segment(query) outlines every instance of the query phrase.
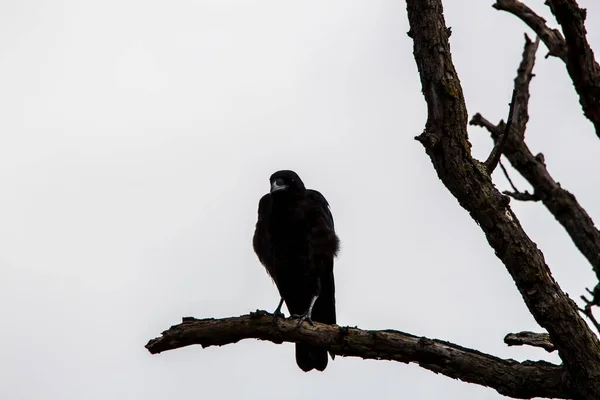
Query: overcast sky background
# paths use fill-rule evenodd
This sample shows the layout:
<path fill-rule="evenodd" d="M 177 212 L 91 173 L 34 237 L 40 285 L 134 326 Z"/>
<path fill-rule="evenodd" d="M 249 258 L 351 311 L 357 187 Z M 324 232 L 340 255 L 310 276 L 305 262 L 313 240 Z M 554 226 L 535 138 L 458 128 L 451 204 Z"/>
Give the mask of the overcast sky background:
<path fill-rule="evenodd" d="M 146 342 L 185 316 L 206 317 L 236 316 L 258 309 L 274 310 L 280 297 L 250 246 L 259 199 L 268 189 L 268 176 L 277 169 L 296 169 L 308 187 L 320 190 L 330 201 L 343 247 L 335 268 L 339 324 L 371 329 L 392 329 L 447 340 L 506 358 L 558 360 L 541 349 L 507 348 L 502 339 L 508 331 L 539 330 L 503 265 L 499 262 L 475 223 L 439 181 L 421 145 L 412 139 L 424 129 L 426 110 L 413 57 L 404 0 L 257 1 L 38 1 L 0 1 L 0 313 L 3 328 L 0 332 L 0 398 L 13 400 L 215 398 L 306 399 L 310 398 L 445 399 L 489 400 L 504 398 L 491 389 L 455 381 L 412 365 L 338 357 L 323 373 L 303 373 L 295 364 L 292 344 L 277 345 L 251 340 L 219 348 L 190 347 L 153 356 L 144 349 Z M 541 45 L 533 82 L 527 142 L 534 153 L 543 152 L 552 175 L 575 195 L 593 218 L 600 219 L 600 190 L 590 180 L 599 173 L 600 143 L 582 112 L 563 63 L 542 57 L 548 51 Z M 451 46 L 471 117 L 477 111 L 493 121 L 505 118 L 527 28 L 520 20 L 491 8 L 492 1 L 446 0 L 446 21 L 452 28 Z M 597 281 L 565 232 L 541 204 L 512 202 L 513 208 L 532 239 L 541 247 L 557 281 L 575 299 Z M 579 0 L 588 10 L 588 37 L 595 49 L 600 45 L 600 4 Z M 474 156 L 484 160 L 492 145 L 487 132 L 469 127 Z M 527 3 L 557 26 L 542 0 Z M 500 173 L 493 176 L 499 189 L 509 188 Z M 521 190 L 529 187 L 513 173 Z"/>

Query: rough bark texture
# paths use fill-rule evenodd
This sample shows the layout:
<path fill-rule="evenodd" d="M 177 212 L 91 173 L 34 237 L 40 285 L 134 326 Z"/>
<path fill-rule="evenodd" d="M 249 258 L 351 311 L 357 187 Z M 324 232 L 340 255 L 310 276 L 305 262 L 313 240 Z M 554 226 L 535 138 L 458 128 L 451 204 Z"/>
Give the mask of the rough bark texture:
<path fill-rule="evenodd" d="M 547 330 L 563 361 L 576 394 L 577 399 L 600 399 L 600 343 L 580 316 L 576 305 L 560 288 L 553 278 L 541 252 L 523 230 L 516 216 L 510 209 L 507 199 L 494 186 L 485 168 L 471 156 L 467 133 L 467 113 L 460 83 L 452 61 L 441 0 L 406 0 L 410 27 L 410 35 L 414 42 L 414 53 L 428 110 L 428 116 L 425 131 L 417 138 L 424 146 L 440 179 L 483 230 L 490 245 L 507 268 L 531 313 L 539 324 Z"/>
<path fill-rule="evenodd" d="M 563 368 L 546 362 L 520 362 L 502 359 L 444 341 L 419 337 L 393 330 L 379 331 L 367 331 L 356 328 L 342 327 L 317 323 L 312 328 L 306 324 L 298 330 L 296 320 L 282 319 L 273 320 L 273 316 L 263 311 L 258 311 L 249 315 L 220 319 L 203 319 L 185 318 L 181 324 L 173 326 L 159 337 L 149 341 L 146 347 L 152 354 L 196 344 L 203 347 L 218 346 L 234 343 L 247 338 L 266 340 L 276 343 L 289 342 L 300 342 L 327 349 L 337 355 L 359 357 L 366 359 L 388 360 L 406 363 L 416 363 L 426 369 L 457 379 L 490 387 L 507 396 L 526 399 L 534 397 L 553 398 L 572 398 L 572 392 L 562 380 Z"/>
<path fill-rule="evenodd" d="M 539 333 L 524 331 L 525 332 L 512 333 L 505 335 L 504 342 L 509 346 L 521 346 L 525 345 L 542 348 L 549 352 L 555 351 L 555 347 L 547 333 Z"/>

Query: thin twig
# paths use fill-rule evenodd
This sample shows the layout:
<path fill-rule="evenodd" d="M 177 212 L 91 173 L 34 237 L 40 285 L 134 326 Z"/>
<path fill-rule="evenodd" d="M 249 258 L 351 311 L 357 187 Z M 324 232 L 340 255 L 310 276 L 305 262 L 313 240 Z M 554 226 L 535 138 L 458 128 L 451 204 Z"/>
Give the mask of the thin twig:
<path fill-rule="evenodd" d="M 514 184 L 509 175 L 507 170 L 503 164 L 501 160 L 499 161 L 499 165 L 503 172 L 506 178 L 511 186 L 513 190 L 513 191 L 518 193 L 519 191 Z"/>
<path fill-rule="evenodd" d="M 512 97 L 510 105 L 509 114 L 507 123 L 503 133 L 500 138 L 496 142 L 493 148 L 488 157 L 484 163 L 489 174 L 491 175 L 498 164 L 504 147 L 508 139 L 510 130 L 517 111 L 516 103 L 517 93 L 516 87 L 513 91 Z"/>
<path fill-rule="evenodd" d="M 515 200 L 524 201 L 532 201 L 536 202 L 541 200 L 539 197 L 534 194 L 527 192 L 529 191 L 519 192 L 503 191 L 502 193 L 515 199 Z"/>
<path fill-rule="evenodd" d="M 586 303 L 586 304 L 584 308 L 579 308 L 579 309 L 592 323 L 596 329 L 596 331 L 600 333 L 600 325 L 596 319 L 595 318 L 592 311 L 592 307 L 594 303 L 592 299 L 591 301 L 584 296 L 583 295 L 579 297 Z"/>

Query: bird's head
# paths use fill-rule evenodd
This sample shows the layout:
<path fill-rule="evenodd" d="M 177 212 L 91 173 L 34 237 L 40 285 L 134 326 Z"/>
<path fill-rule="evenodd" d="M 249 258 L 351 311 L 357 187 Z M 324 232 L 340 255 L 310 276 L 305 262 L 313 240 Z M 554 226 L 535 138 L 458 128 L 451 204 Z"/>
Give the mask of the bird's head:
<path fill-rule="evenodd" d="M 304 184 L 300 178 L 294 171 L 288 170 L 281 170 L 272 174 L 270 178 L 270 184 L 271 186 L 270 193 L 280 192 L 295 193 L 303 193 L 306 189 Z"/>

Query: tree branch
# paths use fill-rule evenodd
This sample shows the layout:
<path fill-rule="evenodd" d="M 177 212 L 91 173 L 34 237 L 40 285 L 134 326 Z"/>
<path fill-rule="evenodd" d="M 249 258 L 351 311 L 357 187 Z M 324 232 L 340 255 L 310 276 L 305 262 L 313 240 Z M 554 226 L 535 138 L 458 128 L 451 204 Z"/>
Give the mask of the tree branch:
<path fill-rule="evenodd" d="M 556 56 L 566 62 L 567 56 L 567 52 L 565 40 L 559 30 L 549 28 L 546 23 L 545 19 L 538 15 L 526 5 L 517 0 L 498 0 L 492 5 L 495 9 L 508 12 L 520 19 L 531 28 L 544 43 L 549 50 L 549 54 L 545 57 L 552 56 Z"/>
<path fill-rule="evenodd" d="M 585 115 L 594 125 L 598 137 L 600 137 L 600 67 L 595 59 L 594 54 L 586 38 L 587 32 L 585 27 L 586 11 L 578 6 L 576 0 L 548 0 L 546 1 L 561 27 L 566 41 L 567 53 L 565 61 L 567 69 L 577 92 Z"/>
<path fill-rule="evenodd" d="M 535 57 L 539 44 L 539 37 L 533 43 L 526 34 L 524 35 L 525 41 L 521 62 L 517 71 L 517 75 L 514 80 L 514 90 L 516 99 L 513 107 L 519 111 L 515 113 L 514 124 L 521 139 L 524 138 L 526 126 L 529 119 L 528 108 L 528 104 L 530 96 L 529 87 L 531 81 L 534 76 L 532 72 L 535 64 Z M 512 115 L 509 109 L 509 117 Z M 507 122 L 507 128 L 509 127 Z"/>
<path fill-rule="evenodd" d="M 596 305 L 597 307 L 598 303 L 599 295 L 598 290 L 600 290 L 600 284 L 598 284 L 593 292 L 586 288 L 587 291 L 593 296 L 591 300 L 585 296 L 579 296 L 584 302 L 586 304 L 584 308 L 579 310 L 592 322 L 598 333 L 600 331 L 600 325 L 594 316 L 592 310 L 592 306 Z"/>
<path fill-rule="evenodd" d="M 522 201 L 529 201 L 536 202 L 540 200 L 535 194 L 532 194 L 527 191 L 522 192 L 510 191 L 503 191 L 502 193 L 517 200 Z"/>
<path fill-rule="evenodd" d="M 305 325 L 297 329 L 297 321 L 279 318 L 274 322 L 272 314 L 258 311 L 244 316 L 219 319 L 204 319 L 184 318 L 181 324 L 173 326 L 157 338 L 150 340 L 146 347 L 152 354 L 196 344 L 206 347 L 226 345 L 250 338 L 270 341 L 274 343 L 291 342 L 300 342 L 327 349 L 336 355 L 359 357 L 366 359 L 381 359 L 407 363 L 416 363 L 425 369 L 464 381 L 490 387 L 507 396 L 517 398 L 543 397 L 548 398 L 570 398 L 573 394 L 562 380 L 563 368 L 546 362 L 522 362 L 502 359 L 444 341 L 420 337 L 392 330 L 378 331 L 367 331 L 356 328 L 342 327 L 317 323 L 312 327 Z"/>
<path fill-rule="evenodd" d="M 575 196 L 554 180 L 547 169 L 545 162 L 540 155 L 534 156 L 515 130 L 514 124 L 505 147 L 504 154 L 511 164 L 534 188 L 534 195 L 527 192 L 522 193 L 502 192 L 518 200 L 530 200 L 535 201 L 540 200 L 567 232 L 578 249 L 587 259 L 600 281 L 600 232 L 595 226 L 594 222 L 577 200 Z M 502 131 L 502 121 L 497 127 L 478 113 L 473 116 L 469 124 L 484 127 L 495 137 Z"/>
<path fill-rule="evenodd" d="M 540 201 L 534 194 L 530 194 L 528 191 L 522 192 L 518 190 L 512 181 L 507 171 L 502 162 L 498 162 L 505 176 L 513 190 L 513 192 L 509 191 L 503 191 L 502 193 L 518 200 L 525 201 Z M 479 113 L 478 116 L 482 118 Z"/>
<path fill-rule="evenodd" d="M 514 119 L 518 118 L 519 107 L 517 107 L 517 92 L 516 88 L 513 92 L 511 101 L 509 114 L 506 126 L 502 134 L 496 142 L 488 157 L 485 161 L 484 164 L 489 174 L 491 175 L 495 169 L 499 162 L 504 148 L 506 143 L 509 136 L 508 133 L 510 130 Z"/>
<path fill-rule="evenodd" d="M 406 0 L 411 33 L 414 43 L 414 54 L 428 110 L 428 116 L 425 131 L 417 138 L 424 146 L 440 179 L 483 230 L 490 245 L 510 273 L 528 308 L 538 323 L 547 330 L 563 361 L 578 397 L 584 399 L 600 399 L 600 343 L 580 315 L 576 305 L 560 288 L 553 278 L 542 253 L 523 230 L 517 218 L 508 205 L 504 196 L 495 188 L 487 171 L 481 164 L 472 158 L 467 133 L 467 112 L 460 82 L 452 61 L 441 0 Z"/>
<path fill-rule="evenodd" d="M 518 70 L 514 88 L 518 93 L 516 102 L 521 111 L 513 123 L 504 147 L 504 154 L 511 164 L 534 188 L 534 194 L 503 192 L 518 200 L 541 200 L 546 207 L 566 230 L 581 253 L 586 257 L 600 281 L 600 232 L 595 226 L 593 221 L 574 196 L 551 177 L 547 169 L 544 158 L 541 154 L 534 156 L 524 142 L 524 137 L 528 120 L 529 85 L 531 80 L 537 46 L 526 37 L 523 58 Z M 481 126 L 487 129 L 497 144 L 499 136 L 506 130 L 502 122 L 497 126 L 485 119 L 479 114 L 475 114 L 470 122 L 471 125 Z"/>
<path fill-rule="evenodd" d="M 504 341 L 508 346 L 518 346 L 527 345 L 535 347 L 539 347 L 544 349 L 548 352 L 552 352 L 556 350 L 554 344 L 551 342 L 549 334 L 545 333 L 538 333 L 526 331 L 515 333 L 510 333 L 505 336 Z"/>
<path fill-rule="evenodd" d="M 557 30 L 548 28 L 545 20 L 524 4 L 517 0 L 497 0 L 493 7 L 499 10 L 506 11 L 516 16 L 532 28 L 549 49 L 549 54 L 558 57 L 565 62 L 569 74 L 580 99 L 580 103 L 586 117 L 593 123 L 597 136 L 600 137 L 600 67 L 595 60 L 593 51 L 586 38 L 585 20 L 586 16 L 585 10 L 580 8 L 575 0 L 546 0 L 561 27 L 563 35 Z"/>

